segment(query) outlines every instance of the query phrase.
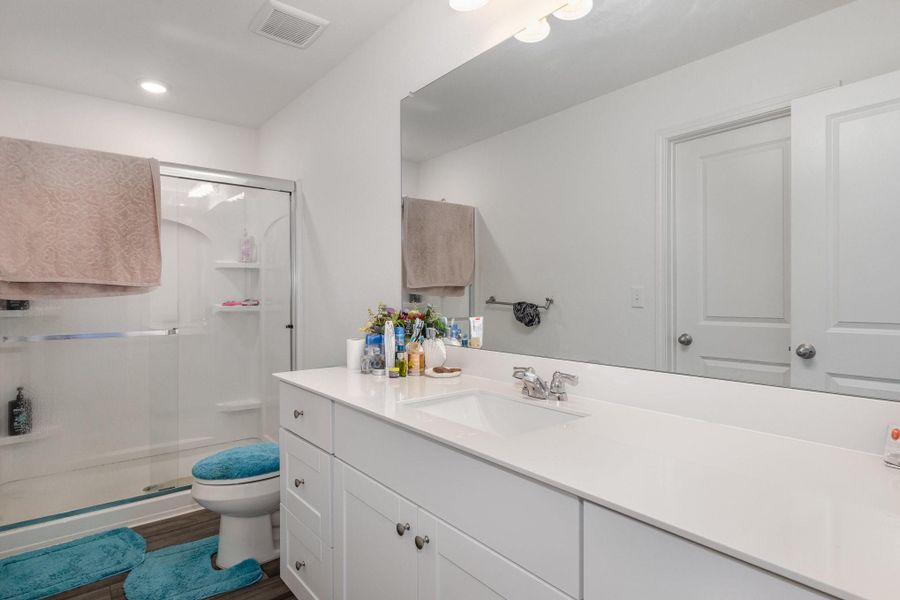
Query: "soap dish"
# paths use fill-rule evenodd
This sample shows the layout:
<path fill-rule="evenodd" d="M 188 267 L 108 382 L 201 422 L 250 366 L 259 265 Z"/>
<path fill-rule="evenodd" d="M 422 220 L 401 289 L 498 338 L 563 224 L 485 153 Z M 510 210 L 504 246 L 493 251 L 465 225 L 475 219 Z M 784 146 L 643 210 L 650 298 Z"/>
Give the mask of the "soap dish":
<path fill-rule="evenodd" d="M 433 369 L 429 368 L 424 371 L 425 376 L 435 378 L 452 378 L 460 376 L 462 373 L 462 369 L 452 372 L 443 373 L 435 372 Z"/>

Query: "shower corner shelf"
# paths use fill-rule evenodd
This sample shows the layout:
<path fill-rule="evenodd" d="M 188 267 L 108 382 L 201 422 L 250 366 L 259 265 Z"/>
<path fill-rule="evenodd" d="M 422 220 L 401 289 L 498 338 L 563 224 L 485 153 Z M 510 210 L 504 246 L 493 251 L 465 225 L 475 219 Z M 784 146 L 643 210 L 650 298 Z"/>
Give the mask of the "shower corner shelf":
<path fill-rule="evenodd" d="M 219 304 L 214 304 L 212 309 L 216 312 L 229 313 L 260 313 L 260 306 L 223 306 Z"/>
<path fill-rule="evenodd" d="M 239 400 L 217 403 L 216 406 L 218 412 L 240 412 L 256 410 L 260 409 L 262 405 L 261 401 L 257 399 L 247 399 L 245 400 Z"/>
<path fill-rule="evenodd" d="M 61 432 L 62 427 L 58 425 L 54 425 L 34 431 L 31 433 L 13 436 L 4 436 L 0 437 L 0 447 L 20 444 L 47 438 L 57 434 Z"/>
<path fill-rule="evenodd" d="M 220 269 L 260 269 L 260 262 L 247 263 L 236 261 L 220 260 L 215 262 L 215 268 Z"/>

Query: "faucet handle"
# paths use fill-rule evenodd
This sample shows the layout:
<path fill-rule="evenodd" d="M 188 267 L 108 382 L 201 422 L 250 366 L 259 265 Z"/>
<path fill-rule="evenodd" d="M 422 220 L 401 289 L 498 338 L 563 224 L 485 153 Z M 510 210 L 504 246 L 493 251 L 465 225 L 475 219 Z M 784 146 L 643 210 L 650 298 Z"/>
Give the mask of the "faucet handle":
<path fill-rule="evenodd" d="M 553 375 L 551 382 L 551 384 L 554 388 L 561 387 L 566 383 L 573 385 L 578 385 L 579 379 L 577 375 L 569 374 L 558 371 L 556 371 Z"/>
<path fill-rule="evenodd" d="M 567 383 L 574 385 L 578 384 L 579 380 L 578 376 L 557 371 L 556 371 L 551 379 L 550 392 L 558 401 L 563 401 L 567 400 L 567 395 L 565 387 Z"/>
<path fill-rule="evenodd" d="M 534 367 L 513 367 L 513 377 L 517 379 L 524 379 L 526 374 L 535 373 Z"/>

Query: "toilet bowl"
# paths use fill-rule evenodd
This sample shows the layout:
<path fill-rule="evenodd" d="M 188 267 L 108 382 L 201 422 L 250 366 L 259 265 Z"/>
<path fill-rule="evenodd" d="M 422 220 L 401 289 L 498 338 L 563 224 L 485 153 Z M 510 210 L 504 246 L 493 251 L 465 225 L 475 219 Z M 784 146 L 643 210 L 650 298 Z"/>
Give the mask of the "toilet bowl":
<path fill-rule="evenodd" d="M 278 558 L 277 525 L 273 527 L 273 514 L 278 510 L 280 486 L 278 448 L 275 443 L 262 443 L 226 450 L 203 459 L 194 465 L 192 495 L 195 501 L 205 508 L 220 515 L 219 546 L 216 561 L 217 567 L 228 568 L 250 557 L 262 563 Z"/>

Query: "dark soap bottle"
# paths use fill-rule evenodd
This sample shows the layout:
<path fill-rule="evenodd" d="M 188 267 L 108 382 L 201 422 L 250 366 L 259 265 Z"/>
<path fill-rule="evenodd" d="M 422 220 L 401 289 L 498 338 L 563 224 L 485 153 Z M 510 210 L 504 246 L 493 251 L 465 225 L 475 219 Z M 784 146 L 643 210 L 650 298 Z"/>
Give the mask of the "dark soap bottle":
<path fill-rule="evenodd" d="M 31 403 L 24 395 L 24 387 L 18 387 L 16 398 L 9 402 L 9 414 L 8 427 L 10 436 L 29 434 L 32 430 L 32 416 Z"/>

